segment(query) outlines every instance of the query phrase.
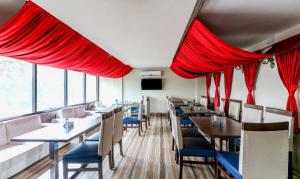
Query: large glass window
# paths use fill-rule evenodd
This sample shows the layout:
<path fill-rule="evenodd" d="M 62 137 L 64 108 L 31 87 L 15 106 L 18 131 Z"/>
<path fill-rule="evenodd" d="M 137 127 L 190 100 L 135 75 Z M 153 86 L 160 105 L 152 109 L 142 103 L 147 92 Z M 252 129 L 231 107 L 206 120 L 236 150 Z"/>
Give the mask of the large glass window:
<path fill-rule="evenodd" d="M 0 118 L 15 116 L 32 112 L 32 64 L 25 62 L 13 59 L 6 58 L 4 57 L 0 57 Z"/>
<path fill-rule="evenodd" d="M 86 96 L 87 102 L 96 101 L 96 77 L 91 75 L 86 75 Z"/>
<path fill-rule="evenodd" d="M 74 71 L 68 71 L 68 105 L 70 105 L 79 104 L 84 102 L 84 95 L 83 97 L 84 90 L 83 77 L 83 73 L 78 72 Z"/>
<path fill-rule="evenodd" d="M 64 70 L 50 67 L 42 66 L 38 66 L 37 69 L 37 109 L 38 111 L 45 110 L 53 108 L 63 107 L 64 105 Z"/>

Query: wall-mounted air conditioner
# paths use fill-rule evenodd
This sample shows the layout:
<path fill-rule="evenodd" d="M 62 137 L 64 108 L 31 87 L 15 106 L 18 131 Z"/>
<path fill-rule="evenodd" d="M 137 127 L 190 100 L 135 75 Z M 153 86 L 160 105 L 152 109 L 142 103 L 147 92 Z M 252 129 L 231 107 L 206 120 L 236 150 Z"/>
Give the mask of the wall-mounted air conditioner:
<path fill-rule="evenodd" d="M 161 76 L 161 71 L 143 71 L 140 73 L 140 77 L 143 78 L 161 78 L 162 74 Z"/>

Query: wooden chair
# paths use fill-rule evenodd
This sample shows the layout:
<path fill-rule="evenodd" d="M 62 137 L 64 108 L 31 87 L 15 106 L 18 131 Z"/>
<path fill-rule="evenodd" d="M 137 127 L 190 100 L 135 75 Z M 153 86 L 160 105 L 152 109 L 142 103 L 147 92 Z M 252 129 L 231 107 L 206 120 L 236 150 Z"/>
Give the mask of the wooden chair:
<path fill-rule="evenodd" d="M 142 122 L 145 122 L 146 130 L 148 125 L 150 126 L 150 101 L 149 97 L 145 97 L 143 103 L 144 101 L 144 111 L 143 118 Z"/>
<path fill-rule="evenodd" d="M 200 99 L 200 104 L 203 106 L 207 107 L 208 105 L 208 103 L 207 96 L 201 96 Z"/>
<path fill-rule="evenodd" d="M 242 114 L 242 122 L 259 123 L 261 123 L 263 118 L 263 106 L 256 105 L 244 104 L 244 108 Z M 235 148 L 239 148 L 240 146 L 240 139 L 239 138 L 235 139 L 229 140 L 229 148 L 231 149 Z"/>
<path fill-rule="evenodd" d="M 114 121 L 115 119 L 114 126 L 114 132 L 113 139 L 112 144 L 113 142 L 113 146 L 118 143 L 120 148 L 120 152 L 121 156 L 124 156 L 123 152 L 122 141 L 123 134 L 124 130 L 123 125 L 123 107 L 118 107 L 113 110 L 114 114 Z M 100 133 L 98 132 L 86 139 L 86 141 L 99 141 L 100 135 Z M 114 147 L 112 147 L 112 156 L 111 154 L 112 160 L 112 165 L 114 168 Z"/>
<path fill-rule="evenodd" d="M 241 118 L 241 117 L 242 101 L 240 100 L 230 99 L 229 102 L 229 106 L 228 117 L 236 121 L 240 122 Z"/>
<path fill-rule="evenodd" d="M 63 173 L 64 179 L 68 179 L 68 172 L 71 171 L 79 172 L 86 171 L 86 172 L 91 171 L 98 171 L 99 179 L 103 179 L 103 174 L 102 163 L 106 156 L 109 155 L 109 161 L 111 170 L 113 168 L 112 163 L 111 157 L 112 151 L 112 145 L 114 125 L 114 121 L 113 112 L 110 112 L 102 115 L 102 123 L 100 129 L 100 136 L 101 140 L 97 141 L 85 141 L 79 144 L 72 149 L 63 156 Z M 78 168 L 68 168 L 68 164 L 75 164 L 82 164 L 82 166 Z M 87 165 L 93 163 L 98 164 L 97 167 L 86 167 Z"/>
<path fill-rule="evenodd" d="M 140 103 L 138 115 L 136 118 L 135 116 L 125 117 L 123 120 L 123 125 L 126 131 L 128 127 L 129 128 L 138 128 L 138 132 L 140 137 L 141 135 L 141 131 L 143 131 L 142 126 L 142 117 L 143 113 L 142 115 L 143 107 L 143 101 L 140 102 Z"/>
<path fill-rule="evenodd" d="M 288 164 L 287 160 L 288 156 L 289 141 L 288 136 L 289 135 L 288 122 L 281 122 L 277 123 L 242 123 L 241 144 L 240 153 L 230 152 L 217 152 L 216 156 L 217 162 L 217 166 L 216 179 L 218 179 L 221 171 L 224 173 L 227 178 L 243 179 L 265 179 L 269 178 L 276 179 L 280 179 L 287 178 L 287 174 Z"/>
<path fill-rule="evenodd" d="M 292 179 L 292 160 L 293 142 L 294 126 L 294 122 L 293 113 L 288 111 L 274 108 L 266 107 L 264 120 L 262 121 L 265 123 L 280 122 L 285 121 L 289 122 L 289 171 L 288 169 L 289 175 L 288 179 Z"/>
<path fill-rule="evenodd" d="M 214 162 L 208 162 L 206 159 L 205 162 L 201 162 L 193 161 L 183 160 L 183 157 L 201 157 L 206 158 L 210 157 L 214 158 L 215 156 L 215 151 L 213 147 L 208 143 L 204 137 L 183 137 L 182 132 L 180 121 L 180 120 L 176 115 L 175 111 L 171 112 L 172 128 L 173 128 L 172 133 L 172 134 L 175 139 L 176 149 L 176 153 L 175 158 L 177 162 L 179 160 L 180 167 L 179 174 L 179 179 L 182 179 L 183 169 L 183 164 L 186 163 L 210 164 L 214 165 L 216 163 Z"/>

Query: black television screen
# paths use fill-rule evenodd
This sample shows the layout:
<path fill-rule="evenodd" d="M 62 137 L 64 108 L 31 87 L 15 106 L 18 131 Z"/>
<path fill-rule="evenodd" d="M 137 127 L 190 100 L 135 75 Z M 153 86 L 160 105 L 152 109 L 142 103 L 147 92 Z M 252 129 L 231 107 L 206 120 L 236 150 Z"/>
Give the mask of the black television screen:
<path fill-rule="evenodd" d="M 141 89 L 144 90 L 161 90 L 162 88 L 162 79 L 142 79 L 141 82 Z"/>

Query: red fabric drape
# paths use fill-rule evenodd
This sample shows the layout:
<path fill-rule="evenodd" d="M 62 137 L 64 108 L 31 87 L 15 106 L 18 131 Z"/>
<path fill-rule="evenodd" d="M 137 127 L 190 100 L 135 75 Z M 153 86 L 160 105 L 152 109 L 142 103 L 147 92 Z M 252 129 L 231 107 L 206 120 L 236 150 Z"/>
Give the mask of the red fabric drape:
<path fill-rule="evenodd" d="M 253 96 L 253 92 L 255 85 L 257 73 L 258 65 L 259 67 L 259 62 L 255 62 L 243 66 L 244 71 L 244 75 L 246 86 L 248 90 L 247 100 L 247 104 L 255 104 L 255 101 Z"/>
<path fill-rule="evenodd" d="M 229 107 L 229 101 L 231 93 L 232 84 L 233 76 L 233 68 L 231 68 L 224 71 L 224 80 L 225 96 L 225 104 L 224 109 L 225 113 L 228 113 Z"/>
<path fill-rule="evenodd" d="M 184 73 L 177 68 L 179 67 L 194 72 L 200 73 L 215 72 L 223 70 L 227 68 L 231 68 L 240 65 L 245 65 L 263 58 L 270 56 L 269 54 L 259 54 L 245 51 L 234 47 L 230 45 L 224 41 L 220 39 L 213 34 L 201 24 L 199 20 L 195 19 L 191 25 L 187 34 L 184 40 L 179 48 L 175 57 L 172 64 L 171 69 L 180 76 Z"/>
<path fill-rule="evenodd" d="M 211 79 L 211 75 L 207 74 L 206 77 L 206 90 L 207 102 L 210 103 L 210 91 Z"/>
<path fill-rule="evenodd" d="M 294 130 L 296 133 L 299 129 L 298 128 L 298 111 L 295 96 L 295 92 L 298 88 L 298 85 L 300 77 L 300 52 L 299 48 L 297 48 L 287 52 L 277 55 L 276 56 L 279 74 L 282 81 L 289 94 L 286 107 L 286 110 L 291 111 L 294 113 Z"/>
<path fill-rule="evenodd" d="M 220 82 L 220 73 L 218 72 L 216 73 L 213 74 L 213 75 L 215 86 L 215 94 L 214 103 L 215 107 L 219 107 L 220 105 L 220 96 L 219 92 Z"/>
<path fill-rule="evenodd" d="M 242 50 L 230 45 L 224 41 L 220 39 L 208 30 L 199 20 L 195 19 L 191 25 L 186 36 L 185 37 L 174 58 L 172 64 L 170 68 L 177 74 L 183 77 L 188 78 L 194 78 L 198 77 L 202 74 L 220 71 L 237 66 L 241 65 L 245 65 L 273 55 L 287 51 L 296 47 L 300 45 L 300 34 L 292 37 L 284 41 L 278 45 L 277 44 L 266 54 L 261 54 L 249 52 Z"/>
<path fill-rule="evenodd" d="M 27 1 L 23 7 L 10 21 L 0 28 L 0 56 L 4 56 L 26 61 L 31 63 L 45 65 L 65 69 L 78 71 L 98 76 L 117 78 L 121 77 L 129 73 L 132 68 L 124 64 L 117 59 L 111 56 L 105 51 L 91 42 L 44 10 L 31 1 Z"/>

